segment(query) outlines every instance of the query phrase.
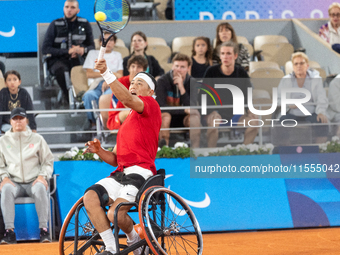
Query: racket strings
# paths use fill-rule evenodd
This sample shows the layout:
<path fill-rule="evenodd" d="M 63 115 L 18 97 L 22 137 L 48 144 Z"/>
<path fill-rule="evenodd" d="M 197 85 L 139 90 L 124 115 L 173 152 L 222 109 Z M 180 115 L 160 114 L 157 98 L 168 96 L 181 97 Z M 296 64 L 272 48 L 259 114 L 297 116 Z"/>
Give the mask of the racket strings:
<path fill-rule="evenodd" d="M 128 3 L 124 0 L 97 0 L 96 3 L 95 8 L 95 12 L 96 12 L 100 11 L 105 13 L 106 15 L 106 20 L 98 22 L 103 30 L 105 30 L 111 32 L 116 33 L 123 29 L 125 27 L 129 20 L 130 12 L 130 8 Z"/>

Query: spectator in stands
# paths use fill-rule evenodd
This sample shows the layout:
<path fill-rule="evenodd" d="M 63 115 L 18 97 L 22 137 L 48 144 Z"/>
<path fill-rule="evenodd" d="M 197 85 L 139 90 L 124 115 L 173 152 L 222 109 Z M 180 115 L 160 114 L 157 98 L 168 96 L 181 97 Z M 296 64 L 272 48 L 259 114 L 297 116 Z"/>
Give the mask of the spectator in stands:
<path fill-rule="evenodd" d="M 86 69 L 86 73 L 88 80 L 89 89 L 83 96 L 83 100 L 85 109 L 92 109 L 92 101 L 95 100 L 98 106 L 99 97 L 103 94 L 113 94 L 109 86 L 103 79 L 98 70 L 94 69 L 95 60 L 97 59 L 99 54 L 99 50 L 91 50 L 88 54 L 84 63 L 83 68 Z M 110 69 L 116 76 L 118 78 L 122 77 L 123 73 L 123 62 L 121 54 L 119 52 L 113 51 L 117 38 L 115 34 L 109 41 L 106 46 L 106 51 L 104 55 L 107 64 Z M 96 121 L 93 112 L 87 112 L 87 116 L 91 126 L 94 127 L 96 126 Z M 106 40 L 111 34 L 107 32 L 103 34 Z M 113 100 L 118 101 L 113 95 Z M 101 35 L 99 39 L 101 45 Z"/>
<path fill-rule="evenodd" d="M 156 99 L 160 106 L 160 107 L 169 106 L 190 106 L 190 77 L 189 72 L 191 65 L 191 58 L 184 54 L 177 53 L 172 60 L 172 70 L 161 76 L 157 82 L 156 95 L 157 95 Z M 200 127 L 200 116 L 198 111 L 194 109 L 187 109 L 183 110 L 162 110 L 162 128 L 179 127 Z M 200 129 L 192 129 L 190 131 L 191 147 L 195 148 L 200 146 Z M 169 145 L 170 134 L 170 130 L 160 130 L 160 145 Z"/>
<path fill-rule="evenodd" d="M 321 27 L 319 31 L 319 36 L 327 42 L 332 45 L 333 50 L 334 50 L 339 53 L 340 53 L 340 4 L 336 2 L 334 2 L 329 6 L 328 11 L 330 19 L 330 21 Z"/>
<path fill-rule="evenodd" d="M 77 0 L 66 0 L 64 7 L 64 17 L 53 21 L 49 26 L 46 33 L 42 47 L 42 54 L 50 54 L 51 56 L 48 60 L 48 68 L 52 75 L 55 75 L 58 83 L 62 90 L 67 102 L 69 102 L 69 98 L 65 72 L 69 72 L 73 66 L 82 65 L 88 52 L 95 48 L 94 43 L 91 25 L 86 19 L 76 16 L 79 12 L 79 4 Z"/>
<path fill-rule="evenodd" d="M 236 42 L 230 41 L 226 41 L 219 46 L 219 53 L 221 64 L 212 66 L 208 68 L 203 78 L 219 78 L 219 80 L 215 79 L 213 83 L 226 83 L 226 77 L 230 83 L 237 86 L 242 90 L 245 99 L 244 103 L 247 104 L 247 96 L 248 94 L 247 89 L 252 86 L 248 74 L 242 66 L 236 64 L 236 60 L 238 59 L 238 52 L 239 46 Z M 233 115 L 233 108 L 227 108 L 219 111 L 215 110 L 211 110 L 209 114 L 202 119 L 202 123 L 206 124 L 210 127 L 214 127 L 214 119 L 223 119 L 228 120 L 228 126 L 231 121 L 239 126 L 246 126 L 249 120 L 257 119 L 257 116 L 252 113 L 247 109 L 245 109 L 245 115 Z M 243 144 L 249 144 L 253 142 L 258 132 L 258 127 L 246 127 Z M 208 129 L 207 132 L 208 147 L 216 147 L 219 132 L 218 129 Z M 226 90 L 224 93 L 220 93 L 221 101 L 229 105 L 233 105 L 233 98 L 230 91 Z M 212 105 L 212 103 L 208 99 L 207 105 Z M 244 78 L 242 79 L 235 79 L 237 78 Z"/>
<path fill-rule="evenodd" d="M 210 43 L 210 39 L 206 37 L 201 36 L 194 39 L 193 43 L 192 54 L 192 64 L 191 68 L 190 75 L 195 78 L 202 78 L 207 68 L 212 65 L 212 49 Z"/>
<path fill-rule="evenodd" d="M 235 31 L 231 25 L 227 22 L 222 22 L 217 26 L 216 33 L 216 37 L 215 39 L 216 43 L 213 54 L 213 59 L 219 63 L 220 63 L 219 53 L 219 49 L 218 49 L 221 44 L 228 41 L 231 41 L 237 44 L 238 44 L 238 51 L 238 56 L 235 63 L 240 65 L 247 71 L 249 70 L 250 56 L 248 50 L 243 44 L 239 43 L 238 43 L 237 38 Z"/>
<path fill-rule="evenodd" d="M 293 72 L 287 75 L 282 78 L 278 87 L 278 101 L 280 102 L 282 88 L 303 88 L 309 90 L 311 94 L 311 98 L 308 102 L 316 105 L 305 105 L 305 108 L 313 115 L 307 116 L 295 105 L 290 105 L 287 108 L 287 113 L 280 118 L 280 122 L 286 119 L 293 119 L 297 121 L 301 121 L 313 123 L 328 123 L 328 119 L 326 113 L 328 106 L 328 101 L 321 77 L 320 77 L 318 72 L 309 68 L 309 60 L 307 54 L 299 52 L 292 54 Z M 324 125 L 322 126 L 317 126 L 311 130 L 313 130 L 313 137 L 316 137 L 316 142 L 321 143 L 326 142 L 328 133 L 328 125 Z M 304 98 L 305 94 L 293 92 L 286 95 L 287 98 Z"/>
<path fill-rule="evenodd" d="M 165 15 L 166 19 L 171 20 L 173 20 L 173 2 L 172 0 L 168 0 L 167 5 L 165 11 Z"/>
<path fill-rule="evenodd" d="M 11 111 L 15 108 L 22 107 L 28 110 L 33 110 L 32 100 L 26 89 L 20 87 L 21 83 L 21 77 L 19 73 L 14 70 L 10 70 L 5 73 L 4 78 L 6 87 L 0 91 L 0 111 Z M 0 115 L 0 124 L 1 132 L 3 133 L 11 129 L 10 120 L 10 115 Z M 28 117 L 29 121 L 29 125 L 32 131 L 36 133 L 36 123 L 33 114 L 29 114 Z"/>
<path fill-rule="evenodd" d="M 148 67 L 146 71 L 148 73 L 149 73 L 154 76 L 156 80 L 162 75 L 164 74 L 164 70 L 161 67 L 158 61 L 152 56 L 145 53 L 146 50 L 148 45 L 146 36 L 143 32 L 139 31 L 136 32 L 131 35 L 131 40 L 132 54 L 128 56 L 123 59 L 124 75 L 125 76 L 129 74 L 127 63 L 130 58 L 135 55 L 139 55 L 143 56 L 147 59 L 148 63 Z"/>
<path fill-rule="evenodd" d="M 1 209 L 1 204 L 0 206 L 0 240 L 2 240 L 6 231 L 5 229 L 4 220 L 3 222 L 3 217 Z M 0 202 L 1 200 L 1 192 L 0 194 Z"/>
<path fill-rule="evenodd" d="M 329 117 L 330 121 L 336 123 L 340 123 L 340 104 L 339 100 L 340 96 L 340 74 L 339 74 L 332 80 L 329 86 L 328 93 L 329 106 L 327 110 L 327 114 Z M 340 126 L 339 124 L 337 131 L 337 136 L 340 136 Z"/>
<path fill-rule="evenodd" d="M 0 63 L 0 72 L 1 70 L 0 78 L 4 76 L 3 75 L 5 74 L 5 65 L 1 60 Z"/>
<path fill-rule="evenodd" d="M 147 59 L 142 56 L 138 55 L 137 56 L 133 56 L 128 60 L 127 64 L 129 72 L 129 75 L 119 78 L 118 81 L 122 83 L 128 90 L 130 86 L 130 83 L 137 74 L 146 70 L 148 65 Z M 124 121 L 128 115 L 130 111 L 129 110 L 126 110 L 122 111 L 109 111 L 109 115 L 107 123 L 107 128 L 110 130 L 119 129 L 121 125 Z M 112 99 L 110 104 L 110 108 L 126 108 L 119 100 L 118 102 L 113 99 L 117 97 L 115 97 L 113 93 L 112 95 Z"/>
<path fill-rule="evenodd" d="M 47 194 L 48 188 L 48 178 L 50 178 L 53 172 L 53 164 L 54 158 L 46 142 L 42 136 L 31 131 L 27 124 L 28 121 L 25 109 L 19 107 L 11 111 L 10 121 L 12 126 L 11 130 L 7 131 L 4 136 L 0 137 L 0 177 L 1 183 L 0 187 L 1 193 L 1 208 L 5 224 L 6 231 L 5 236 L 0 243 L 16 243 L 16 236 L 14 231 L 15 205 L 14 201 L 16 197 L 27 196 L 34 198 L 39 221 L 40 237 L 40 242 L 52 242 L 47 228 L 49 206 L 50 206 Z"/>

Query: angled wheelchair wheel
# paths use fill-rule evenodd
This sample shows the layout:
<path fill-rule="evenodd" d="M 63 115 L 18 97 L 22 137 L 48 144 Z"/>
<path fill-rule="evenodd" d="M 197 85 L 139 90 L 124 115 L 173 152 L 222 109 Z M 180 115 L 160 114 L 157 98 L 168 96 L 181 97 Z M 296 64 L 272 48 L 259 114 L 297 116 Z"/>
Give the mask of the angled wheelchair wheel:
<path fill-rule="evenodd" d="M 201 230 L 194 214 L 190 208 L 180 196 L 174 192 L 166 188 L 157 186 L 153 186 L 146 190 L 141 197 L 139 204 L 139 217 L 145 238 L 151 250 L 154 254 L 160 254 L 169 255 L 174 254 L 179 255 L 183 254 L 190 255 L 196 254 L 201 255 L 203 251 L 203 240 Z"/>
<path fill-rule="evenodd" d="M 83 197 L 76 202 L 69 212 L 63 224 L 60 235 L 59 240 L 59 255 L 75 255 L 79 254 L 86 255 L 93 255 L 100 252 L 104 249 L 104 245 L 100 238 L 99 233 L 96 231 L 89 218 L 83 203 Z"/>

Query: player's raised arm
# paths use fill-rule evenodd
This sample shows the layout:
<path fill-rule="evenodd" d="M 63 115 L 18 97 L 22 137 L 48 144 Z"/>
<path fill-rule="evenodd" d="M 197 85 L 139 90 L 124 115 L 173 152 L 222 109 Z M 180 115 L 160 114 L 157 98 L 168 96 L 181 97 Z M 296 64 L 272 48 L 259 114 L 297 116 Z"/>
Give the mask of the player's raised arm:
<path fill-rule="evenodd" d="M 142 100 L 137 96 L 152 96 L 154 92 L 155 87 L 155 83 L 150 77 L 148 82 L 148 76 L 145 74 L 139 74 L 135 77 L 131 83 L 129 90 L 127 90 L 125 86 L 118 81 L 115 76 L 107 67 L 105 59 L 98 59 L 95 63 L 95 69 L 99 70 L 101 74 L 105 81 L 109 84 L 111 89 L 113 93 L 117 98 L 120 101 L 127 107 L 132 109 L 138 112 L 138 113 L 142 113 L 144 109 L 144 104 Z M 144 75 L 146 77 L 141 77 Z"/>

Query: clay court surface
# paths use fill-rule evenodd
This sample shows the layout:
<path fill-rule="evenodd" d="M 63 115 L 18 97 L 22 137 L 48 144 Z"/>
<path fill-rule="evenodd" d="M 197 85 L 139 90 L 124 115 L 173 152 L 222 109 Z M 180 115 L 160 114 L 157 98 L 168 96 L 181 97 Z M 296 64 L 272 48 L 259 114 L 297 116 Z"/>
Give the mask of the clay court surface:
<path fill-rule="evenodd" d="M 251 232 L 212 234 L 203 234 L 204 246 L 204 255 L 227 255 L 231 254 L 240 255 L 252 255 L 281 254 L 289 255 L 293 254 L 314 255 L 325 255 L 340 254 L 340 228 L 320 228 L 316 229 L 292 230 L 269 231 Z M 0 255 L 10 255 L 14 254 L 27 255 L 59 255 L 58 246 L 57 242 L 47 244 L 33 243 L 21 243 L 14 245 L 0 245 Z"/>

